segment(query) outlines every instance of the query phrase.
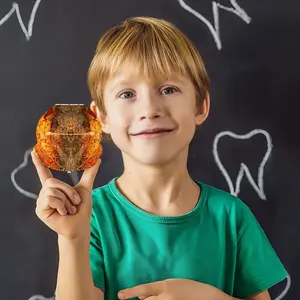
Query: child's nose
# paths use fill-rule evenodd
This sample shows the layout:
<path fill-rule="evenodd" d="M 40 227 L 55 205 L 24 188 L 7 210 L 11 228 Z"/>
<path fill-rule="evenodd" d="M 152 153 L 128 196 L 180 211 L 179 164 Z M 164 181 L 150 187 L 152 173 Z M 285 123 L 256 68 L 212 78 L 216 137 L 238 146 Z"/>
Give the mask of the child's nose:
<path fill-rule="evenodd" d="M 162 106 L 154 101 L 151 101 L 144 103 L 140 108 L 139 112 L 141 120 L 142 119 L 152 119 L 161 117 L 163 115 L 163 111 Z"/>
<path fill-rule="evenodd" d="M 140 104 L 138 108 L 139 117 L 142 119 L 146 118 L 147 119 L 152 119 L 161 117 L 164 113 L 163 112 L 163 106 L 162 99 L 153 93 L 148 91 L 147 92 L 143 94 L 140 99 L 139 104 Z"/>

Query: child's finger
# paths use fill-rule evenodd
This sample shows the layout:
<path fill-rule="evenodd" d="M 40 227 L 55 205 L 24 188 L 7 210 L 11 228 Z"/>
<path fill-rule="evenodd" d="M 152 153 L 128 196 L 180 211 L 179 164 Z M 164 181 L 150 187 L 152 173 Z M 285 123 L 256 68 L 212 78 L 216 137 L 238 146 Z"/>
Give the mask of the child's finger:
<path fill-rule="evenodd" d="M 99 158 L 98 158 L 95 164 L 91 168 L 84 170 L 80 182 L 76 185 L 84 187 L 89 190 L 92 191 L 95 178 L 97 174 L 99 167 L 101 163 L 101 159 Z"/>
<path fill-rule="evenodd" d="M 74 214 L 78 211 L 77 210 L 76 206 L 72 204 L 72 203 L 66 194 L 62 191 L 56 188 L 49 187 L 47 193 L 47 197 L 51 197 L 51 196 L 56 198 L 62 201 L 69 214 Z M 74 201 L 73 198 L 72 200 Z"/>
<path fill-rule="evenodd" d="M 45 181 L 50 178 L 53 178 L 53 176 L 50 170 L 43 164 L 41 160 L 35 152 L 33 147 L 33 151 L 31 151 L 32 160 L 37 170 L 38 175 L 42 185 L 43 186 Z"/>
<path fill-rule="evenodd" d="M 36 210 L 37 215 L 41 217 L 41 219 L 48 218 L 55 212 L 55 209 L 61 215 L 67 215 L 67 210 L 63 202 L 59 199 L 55 197 L 51 196 L 46 196 L 42 203 L 38 203 Z"/>

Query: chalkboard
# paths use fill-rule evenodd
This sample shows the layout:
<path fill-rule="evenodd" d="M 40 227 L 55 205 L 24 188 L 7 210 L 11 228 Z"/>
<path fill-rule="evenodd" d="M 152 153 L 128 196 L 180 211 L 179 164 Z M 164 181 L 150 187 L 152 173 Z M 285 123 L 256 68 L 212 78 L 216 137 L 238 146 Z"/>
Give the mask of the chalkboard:
<path fill-rule="evenodd" d="M 1 236 L 0 259 L 0 299 L 31 300 L 54 299 L 58 259 L 56 234 L 47 228 L 35 215 L 35 203 L 41 187 L 29 153 L 35 144 L 35 130 L 39 117 L 55 103 L 78 103 L 91 104 L 86 82 L 87 69 L 93 56 L 98 39 L 110 27 L 131 16 L 150 16 L 163 18 L 174 23 L 194 42 L 202 55 L 212 82 L 210 117 L 197 133 L 191 145 L 188 166 L 194 178 L 237 195 L 249 206 L 257 218 L 289 273 L 289 277 L 271 290 L 272 299 L 300 300 L 300 241 L 299 237 L 300 221 L 299 180 L 300 176 L 299 109 L 298 97 L 300 82 L 299 70 L 300 36 L 300 1 L 202 0 L 154 0 L 150 1 L 130 0 L 90 0 L 66 1 L 25 0 L 14 2 L 10 0 L 0 0 L 0 141 L 1 181 L 0 185 L 1 201 L 0 220 Z M 111 142 L 104 142 L 103 162 L 95 182 L 95 186 L 106 184 L 112 177 L 120 175 L 122 169 L 120 153 Z M 68 174 L 54 171 L 54 176 L 70 184 L 76 184 L 82 172 Z"/>

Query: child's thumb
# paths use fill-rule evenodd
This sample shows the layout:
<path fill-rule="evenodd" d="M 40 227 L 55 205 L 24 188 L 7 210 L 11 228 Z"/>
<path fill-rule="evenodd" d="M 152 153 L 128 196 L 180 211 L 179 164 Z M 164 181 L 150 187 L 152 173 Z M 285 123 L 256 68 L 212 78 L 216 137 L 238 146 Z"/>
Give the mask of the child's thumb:
<path fill-rule="evenodd" d="M 81 178 L 79 182 L 76 186 L 79 187 L 85 187 L 83 188 L 90 190 L 88 191 L 92 191 L 95 178 L 97 174 L 99 167 L 101 163 L 101 159 L 99 158 L 93 166 L 88 169 L 84 170 L 84 171 Z"/>

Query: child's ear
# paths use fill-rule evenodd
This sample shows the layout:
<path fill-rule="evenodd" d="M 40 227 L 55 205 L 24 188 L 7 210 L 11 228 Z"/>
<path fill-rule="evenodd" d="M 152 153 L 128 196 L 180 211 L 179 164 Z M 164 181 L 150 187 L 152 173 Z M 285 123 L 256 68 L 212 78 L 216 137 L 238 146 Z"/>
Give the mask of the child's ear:
<path fill-rule="evenodd" d="M 90 105 L 90 109 L 95 113 L 97 117 L 100 121 L 102 126 L 102 131 L 108 134 L 110 133 L 108 127 L 108 119 L 107 115 L 103 112 L 100 111 L 97 106 L 95 102 L 96 101 L 92 101 Z"/>
<path fill-rule="evenodd" d="M 207 95 L 203 101 L 203 102 L 200 108 L 198 105 L 197 108 L 195 118 L 195 122 L 197 126 L 202 124 L 207 118 L 209 113 L 210 107 L 210 96 L 208 92 Z"/>

